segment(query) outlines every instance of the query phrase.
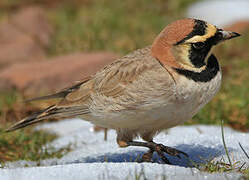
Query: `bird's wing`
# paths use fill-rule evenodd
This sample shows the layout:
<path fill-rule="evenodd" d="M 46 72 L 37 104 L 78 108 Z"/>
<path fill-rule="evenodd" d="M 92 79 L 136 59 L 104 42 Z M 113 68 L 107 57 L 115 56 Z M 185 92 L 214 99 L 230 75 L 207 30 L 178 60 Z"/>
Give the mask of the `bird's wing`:
<path fill-rule="evenodd" d="M 172 86 L 175 85 L 171 75 L 168 72 L 157 60 L 150 55 L 150 47 L 149 47 L 135 51 L 123 57 L 108 65 L 100 71 L 91 79 L 85 83 L 81 85 L 78 89 L 67 94 L 61 104 L 66 105 L 76 104 L 80 104 L 85 105 L 89 103 L 93 103 L 100 106 L 105 104 L 107 107 L 109 103 L 109 105 L 113 107 L 118 104 L 126 104 L 128 109 L 128 106 L 135 106 L 136 104 L 147 103 L 147 101 L 153 101 L 152 97 L 153 98 L 159 97 L 163 95 L 167 95 L 170 96 L 174 94 Z"/>
<path fill-rule="evenodd" d="M 155 98 L 166 95 L 170 96 L 174 94 L 172 86 L 175 84 L 172 78 L 165 68 L 154 58 L 150 56 L 150 51 L 149 47 L 144 49 L 138 50 L 128 55 L 123 57 L 118 60 L 107 66 L 96 74 L 92 79 L 85 83 L 79 88 L 75 91 L 68 94 L 65 98 L 67 101 L 67 105 L 77 102 L 82 104 L 91 103 L 95 105 L 97 109 L 102 106 L 104 108 L 108 109 L 108 107 L 119 110 L 124 109 L 130 109 L 135 108 L 142 104 L 145 104 L 151 101 L 156 101 Z M 81 96 L 84 94 L 84 97 Z"/>
<path fill-rule="evenodd" d="M 54 95 L 44 98 L 52 98 L 57 97 L 64 98 L 56 105 L 54 105 L 42 111 L 25 118 L 8 129 L 7 131 L 11 131 L 51 118 L 66 118 L 85 115 L 91 113 L 89 106 L 95 105 L 95 108 L 100 109 L 113 109 L 114 111 L 118 111 L 138 108 L 141 104 L 145 104 L 154 101 L 156 102 L 158 97 L 165 96 L 171 96 L 175 93 L 172 90 L 172 79 L 164 68 L 160 64 L 157 60 L 148 55 L 148 49 L 145 54 L 142 50 L 135 52 L 120 59 L 107 66 L 96 74 L 95 76 L 79 83 Z"/>
<path fill-rule="evenodd" d="M 64 98 L 70 93 L 80 88 L 81 85 L 85 83 L 91 79 L 90 75 L 89 77 L 87 77 L 80 81 L 76 83 L 72 86 L 68 88 L 66 88 L 60 91 L 53 94 L 48 95 L 39 97 L 36 97 L 31 99 L 25 100 L 25 102 L 29 102 L 42 100 L 55 99 L 60 98 Z"/>

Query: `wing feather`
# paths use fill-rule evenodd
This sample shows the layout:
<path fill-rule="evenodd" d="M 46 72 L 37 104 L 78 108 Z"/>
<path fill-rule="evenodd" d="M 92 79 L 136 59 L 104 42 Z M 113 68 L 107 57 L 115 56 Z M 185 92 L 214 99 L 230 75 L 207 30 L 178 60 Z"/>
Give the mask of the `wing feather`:
<path fill-rule="evenodd" d="M 12 131 L 43 120 L 51 118 L 64 118 L 78 116 L 86 116 L 90 117 L 92 113 L 95 114 L 101 114 L 112 111 L 132 110 L 138 109 L 149 104 L 154 103 L 151 107 L 155 107 L 157 104 L 161 105 L 156 101 L 164 99 L 160 97 L 164 96 L 166 98 L 167 98 L 175 94 L 172 86 L 174 82 L 169 74 L 161 64 L 157 60 L 150 56 L 150 47 L 148 47 L 134 52 L 117 60 L 100 71 L 93 77 L 89 77 L 71 87 L 54 94 L 29 100 L 29 101 L 55 98 L 59 98 L 63 99 L 59 103 L 33 115 L 29 116 L 11 127 L 8 131 Z"/>

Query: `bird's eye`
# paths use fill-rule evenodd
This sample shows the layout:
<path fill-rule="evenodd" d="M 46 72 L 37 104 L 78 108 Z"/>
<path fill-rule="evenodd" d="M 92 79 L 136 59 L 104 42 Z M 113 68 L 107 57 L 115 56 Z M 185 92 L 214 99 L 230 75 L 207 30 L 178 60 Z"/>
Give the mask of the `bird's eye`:
<path fill-rule="evenodd" d="M 198 50 L 203 48 L 205 45 L 205 43 L 203 42 L 196 42 L 198 43 L 193 43 L 192 46 L 196 49 Z"/>

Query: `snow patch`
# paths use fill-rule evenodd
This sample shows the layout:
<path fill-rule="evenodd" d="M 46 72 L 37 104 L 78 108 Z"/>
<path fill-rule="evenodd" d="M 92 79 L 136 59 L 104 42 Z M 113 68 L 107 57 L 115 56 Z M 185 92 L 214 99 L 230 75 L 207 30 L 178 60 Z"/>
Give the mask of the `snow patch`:
<path fill-rule="evenodd" d="M 44 179 L 48 180 L 53 179 L 61 180 L 72 179 L 134 179 L 135 175 L 144 172 L 146 178 L 151 179 L 163 179 L 164 176 L 168 179 L 204 179 L 202 178 L 215 179 L 238 178 L 240 175 L 236 173 L 226 174 L 208 174 L 203 172 L 199 172 L 196 168 L 190 167 L 191 163 L 187 158 L 183 157 L 180 159 L 166 155 L 169 160 L 173 165 L 167 165 L 162 163 L 159 157 L 155 154 L 153 157 L 154 163 L 137 163 L 136 161 L 148 149 L 140 147 L 119 148 L 116 142 L 116 134 L 114 130 L 108 131 L 108 140 L 104 141 L 104 132 L 96 133 L 91 132 L 91 124 L 80 119 L 70 119 L 57 122 L 43 124 L 37 127 L 37 129 L 45 129 L 58 134 L 59 138 L 54 141 L 50 144 L 56 148 L 61 148 L 73 143 L 74 149 L 60 159 L 51 159 L 40 161 L 40 167 L 36 167 L 36 163 L 32 162 L 20 161 L 12 163 L 8 163 L 4 169 L 0 169 L 0 179 L 12 180 L 13 179 Z M 174 147 L 187 153 L 192 161 L 196 163 L 205 163 L 206 160 L 215 159 L 220 160 L 222 157 L 226 160 L 225 152 L 222 143 L 220 126 L 207 126 L 197 125 L 195 126 L 179 126 L 162 133 L 155 137 L 155 142 L 162 143 L 168 146 Z M 245 150 L 249 153 L 249 143 L 248 145 L 249 134 L 235 131 L 229 128 L 224 128 L 225 132 L 226 143 L 230 154 L 234 162 L 239 161 L 249 163 L 245 155 L 239 147 L 238 142 L 242 144 Z M 30 167 L 24 167 L 28 164 Z"/>

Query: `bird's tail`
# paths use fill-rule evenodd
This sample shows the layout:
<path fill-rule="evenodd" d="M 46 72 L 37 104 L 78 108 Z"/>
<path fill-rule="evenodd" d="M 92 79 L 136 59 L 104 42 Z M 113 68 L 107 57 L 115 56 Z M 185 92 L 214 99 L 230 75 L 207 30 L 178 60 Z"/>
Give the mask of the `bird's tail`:
<path fill-rule="evenodd" d="M 23 119 L 12 126 L 5 131 L 8 132 L 9 132 L 22 128 L 41 121 L 46 119 L 57 118 L 69 118 L 77 116 L 88 113 L 88 110 L 83 108 L 79 106 L 72 106 L 68 107 L 52 105 L 52 106 L 49 107 L 43 110 L 33 114 Z"/>

